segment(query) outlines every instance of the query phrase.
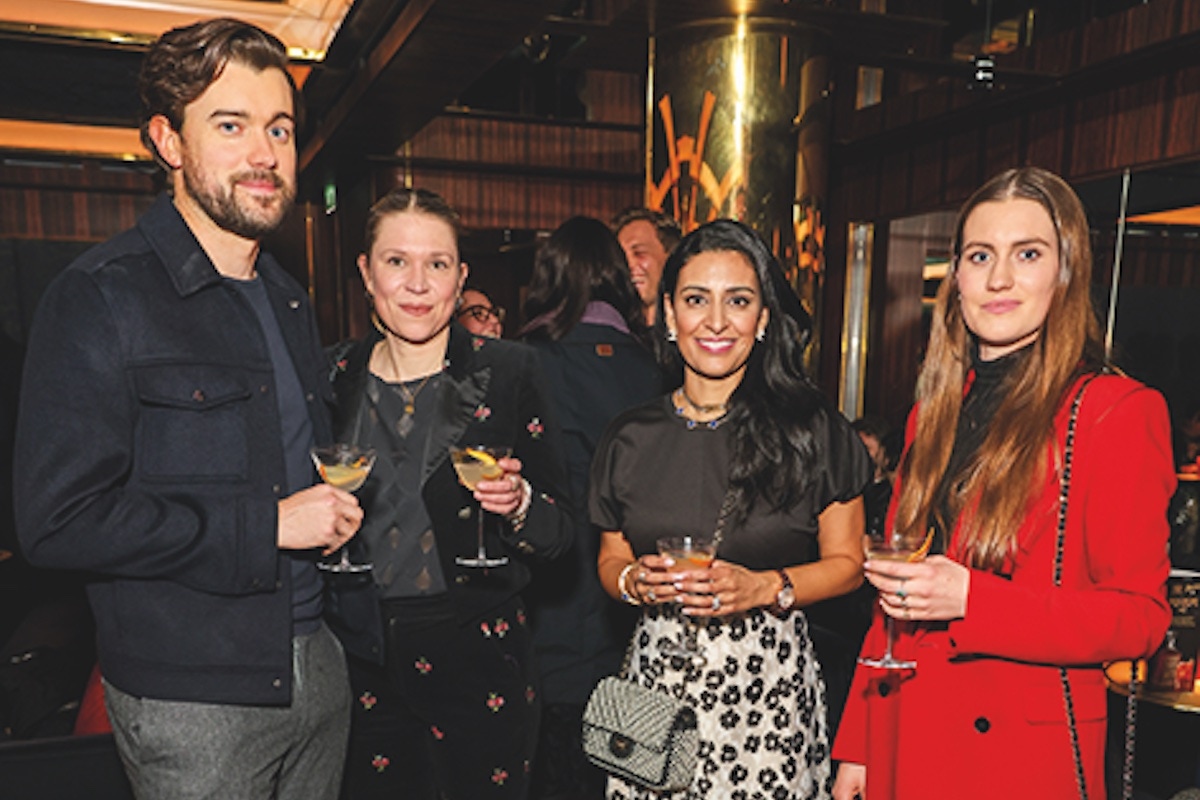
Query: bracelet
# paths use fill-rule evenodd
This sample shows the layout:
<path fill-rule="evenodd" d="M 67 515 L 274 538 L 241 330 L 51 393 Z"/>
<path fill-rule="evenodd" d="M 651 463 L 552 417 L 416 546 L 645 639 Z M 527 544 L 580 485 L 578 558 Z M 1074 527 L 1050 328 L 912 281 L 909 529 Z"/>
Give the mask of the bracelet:
<path fill-rule="evenodd" d="M 642 604 L 639 598 L 638 598 L 626 588 L 626 582 L 630 572 L 638 566 L 638 562 L 635 560 L 626 565 L 619 574 L 617 581 L 617 586 L 621 600 L 630 605 L 634 606 L 638 606 Z"/>

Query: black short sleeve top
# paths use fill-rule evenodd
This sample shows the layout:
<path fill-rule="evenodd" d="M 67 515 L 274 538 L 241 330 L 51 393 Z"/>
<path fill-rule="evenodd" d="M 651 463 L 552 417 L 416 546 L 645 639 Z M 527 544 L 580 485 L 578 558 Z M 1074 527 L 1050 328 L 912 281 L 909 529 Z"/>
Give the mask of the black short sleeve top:
<path fill-rule="evenodd" d="M 655 542 L 658 537 L 712 530 L 728 484 L 730 433 L 728 425 L 692 425 L 676 412 L 669 395 L 620 415 L 610 426 L 598 446 L 592 468 L 589 509 L 592 522 L 607 531 L 621 531 L 638 555 L 656 552 Z M 759 570 L 810 562 L 820 557 L 817 545 L 818 515 L 832 502 L 846 502 L 860 495 L 871 476 L 870 460 L 858 436 L 840 414 L 827 407 L 817 414 L 813 423 L 817 449 L 815 469 L 798 504 L 786 511 L 772 512 L 759 501 L 744 524 L 726 532 L 717 557 Z"/>

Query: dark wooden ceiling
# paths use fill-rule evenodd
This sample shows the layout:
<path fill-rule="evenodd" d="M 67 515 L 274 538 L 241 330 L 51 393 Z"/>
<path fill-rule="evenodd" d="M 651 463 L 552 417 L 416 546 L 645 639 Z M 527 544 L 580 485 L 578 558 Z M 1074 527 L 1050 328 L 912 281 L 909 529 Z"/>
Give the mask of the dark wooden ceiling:
<path fill-rule="evenodd" d="M 704 19 L 729 18 L 735 8 L 752 16 L 783 19 L 827 31 L 834 56 L 853 63 L 967 76 L 970 64 L 954 59 L 949 46 L 974 27 L 982 29 L 983 0 L 891 0 L 886 13 L 863 13 L 861 0 L 616 0 L 614 0 L 356 0 L 321 62 L 313 63 L 303 90 L 308 114 L 301 142 L 301 168 L 312 170 L 332 160 L 394 155 L 404 142 L 469 89 L 479 90 L 481 80 L 513 51 L 553 42 L 555 68 L 566 70 L 601 69 L 646 74 L 649 34 Z M 145 44 L 119 44 L 29 32 L 0 21 L 0 118 L 126 127 L 136 127 L 138 103 L 133 83 Z M 996 20 L 1033 6 L 1029 0 L 986 0 Z M 1067 6 L 1095 6 L 1101 0 L 1052 4 L 1061 15 Z"/>

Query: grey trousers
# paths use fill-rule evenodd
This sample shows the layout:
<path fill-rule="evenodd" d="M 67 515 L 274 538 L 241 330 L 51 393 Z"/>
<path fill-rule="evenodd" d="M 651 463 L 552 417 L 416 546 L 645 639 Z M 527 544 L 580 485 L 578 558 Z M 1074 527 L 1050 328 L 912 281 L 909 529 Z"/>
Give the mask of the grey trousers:
<path fill-rule="evenodd" d="M 132 697 L 105 683 L 105 696 L 117 746 L 137 800 L 335 800 L 339 792 L 348 736 L 351 697 L 343 652 L 334 635 L 323 625 L 317 633 L 293 639 L 294 687 L 290 707 L 216 705 Z"/>

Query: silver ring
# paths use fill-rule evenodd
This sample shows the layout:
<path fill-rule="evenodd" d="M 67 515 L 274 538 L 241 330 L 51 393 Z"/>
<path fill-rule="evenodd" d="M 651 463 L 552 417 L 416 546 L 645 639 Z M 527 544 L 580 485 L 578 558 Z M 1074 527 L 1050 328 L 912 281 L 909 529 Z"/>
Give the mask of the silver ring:
<path fill-rule="evenodd" d="M 904 616 L 905 620 L 911 620 L 911 613 L 909 609 L 905 605 L 904 610 Z"/>
<path fill-rule="evenodd" d="M 655 593 L 653 589 L 649 589 L 647 593 L 647 600 L 652 603 L 656 602 L 657 598 Z"/>
<path fill-rule="evenodd" d="M 900 595 L 901 607 L 907 610 L 908 608 L 906 598 L 904 595 Z"/>
<path fill-rule="evenodd" d="M 520 486 L 520 480 L 515 474 L 510 476 L 510 482 L 514 491 L 518 490 Z"/>
<path fill-rule="evenodd" d="M 714 594 L 711 601 L 711 608 L 715 611 L 719 610 L 721 606 L 721 602 L 719 596 Z"/>
<path fill-rule="evenodd" d="M 902 585 L 895 593 L 897 597 L 902 601 L 908 596 Z"/>

